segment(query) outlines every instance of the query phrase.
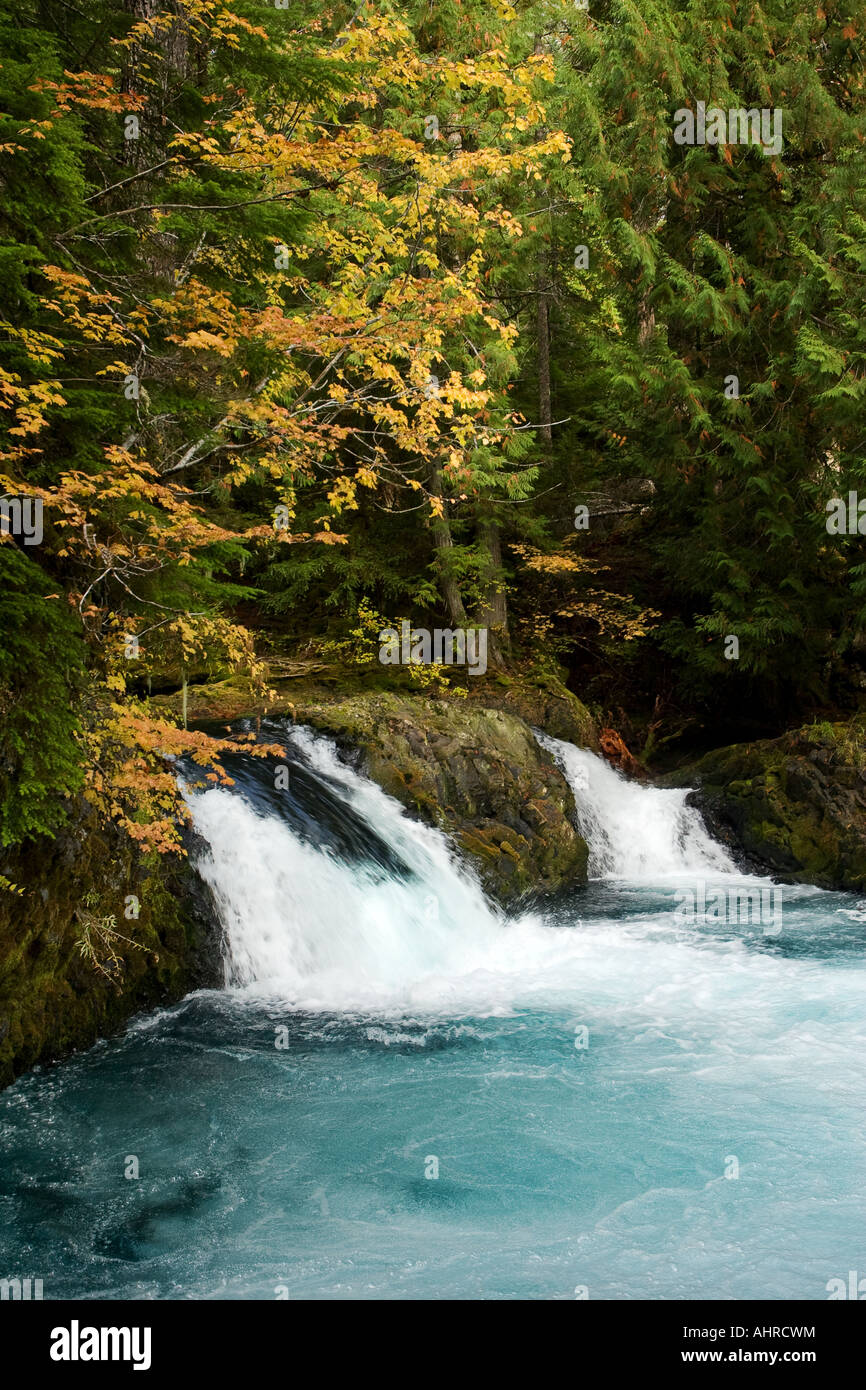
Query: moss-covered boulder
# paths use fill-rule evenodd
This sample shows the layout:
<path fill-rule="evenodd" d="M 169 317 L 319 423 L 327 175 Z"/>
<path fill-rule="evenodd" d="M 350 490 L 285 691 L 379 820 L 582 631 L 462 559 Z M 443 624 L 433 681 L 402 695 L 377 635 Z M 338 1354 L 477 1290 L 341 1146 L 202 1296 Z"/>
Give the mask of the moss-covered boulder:
<path fill-rule="evenodd" d="M 598 733 L 594 720 L 586 706 L 553 675 L 531 673 L 519 679 L 503 674 L 486 681 L 480 689 L 474 681 L 469 690 L 469 701 L 511 714 L 551 736 L 597 752 L 599 748 Z"/>
<path fill-rule="evenodd" d="M 332 735 L 343 748 L 360 750 L 365 771 L 409 810 L 448 833 L 475 866 L 486 889 L 501 902 L 511 902 L 528 892 L 545 893 L 586 879 L 588 848 L 576 828 L 574 800 L 568 783 L 547 752 L 537 744 L 527 723 L 511 714 L 457 698 L 435 699 L 384 692 L 331 702 L 298 704 L 296 718 Z"/>
<path fill-rule="evenodd" d="M 244 681 L 238 677 L 190 683 L 187 690 L 187 715 L 190 723 L 232 723 L 241 718 L 285 715 L 299 719 L 299 712 L 310 706 L 353 700 L 373 701 L 385 694 L 410 699 L 418 698 L 418 690 L 404 670 L 378 667 L 368 668 L 285 660 L 271 663 L 268 678 L 273 693 L 266 698 L 254 699 Z M 469 680 L 463 696 L 453 691 L 434 705 L 450 704 L 501 710 L 550 735 L 599 752 L 598 730 L 589 709 L 553 674 L 531 670 L 518 675 L 491 672 L 487 677 Z M 180 691 L 154 695 L 153 706 L 180 715 L 183 705 Z"/>
<path fill-rule="evenodd" d="M 768 871 L 781 880 L 807 882 L 824 888 L 866 889 L 866 731 L 861 725 L 827 724 L 804 727 L 776 739 L 736 745 L 714 751 L 663 780 L 663 785 L 696 787 L 692 800 L 700 809 L 711 833 L 729 846 L 745 866 Z"/>
<path fill-rule="evenodd" d="M 219 928 L 207 891 L 185 858 L 143 855 L 121 830 L 100 827 L 84 804 L 75 807 L 70 824 L 55 838 L 30 842 L 28 847 L 0 855 L 0 870 L 7 884 L 0 888 L 0 1088 L 37 1063 L 54 1060 L 91 1043 L 122 1026 L 136 1011 L 176 1001 L 192 988 L 220 983 Z"/>

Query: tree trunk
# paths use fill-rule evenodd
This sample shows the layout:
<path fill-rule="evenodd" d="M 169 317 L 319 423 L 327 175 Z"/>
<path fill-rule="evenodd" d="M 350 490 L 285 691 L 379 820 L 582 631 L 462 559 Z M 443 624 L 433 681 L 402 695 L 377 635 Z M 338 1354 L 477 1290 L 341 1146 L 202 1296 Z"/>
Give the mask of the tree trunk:
<path fill-rule="evenodd" d="M 449 621 L 454 627 L 462 627 L 466 625 L 467 615 L 460 590 L 452 571 L 451 554 L 453 543 L 450 526 L 447 516 L 432 518 L 430 525 L 436 558 L 436 567 L 440 586 L 446 605 Z M 435 465 L 431 469 L 430 487 L 432 495 L 441 496 L 441 473 Z"/>
<path fill-rule="evenodd" d="M 653 338 L 655 326 L 655 315 L 650 303 L 651 289 L 647 288 L 640 296 L 637 307 L 638 321 L 638 341 L 641 348 L 646 348 Z"/>
<path fill-rule="evenodd" d="M 637 307 L 638 329 L 638 340 L 640 348 L 646 348 L 653 339 L 655 328 L 655 314 L 650 302 L 653 285 L 648 283 L 639 293 Z M 652 202 L 648 208 L 640 208 L 634 220 L 635 229 L 642 235 L 646 235 L 657 222 L 660 210 L 656 202 Z"/>
<path fill-rule="evenodd" d="M 552 419 L 551 396 L 549 301 L 547 279 L 547 258 L 542 254 L 537 280 L 537 316 L 538 404 L 539 435 L 548 447 L 552 444 Z"/>
<path fill-rule="evenodd" d="M 490 665 L 501 668 L 505 663 L 505 656 L 510 643 L 508 628 L 507 598 L 502 564 L 501 538 L 498 522 L 489 514 L 480 518 L 478 526 L 478 537 L 485 563 L 483 576 L 484 596 L 477 618 L 479 625 L 488 629 L 488 660 Z"/>

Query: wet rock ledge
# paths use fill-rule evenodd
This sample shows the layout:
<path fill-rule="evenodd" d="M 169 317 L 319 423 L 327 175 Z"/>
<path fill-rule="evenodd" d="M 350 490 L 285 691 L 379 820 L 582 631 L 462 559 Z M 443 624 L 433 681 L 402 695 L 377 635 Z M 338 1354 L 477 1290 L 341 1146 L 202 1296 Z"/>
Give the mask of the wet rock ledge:
<path fill-rule="evenodd" d="M 500 904 L 511 906 L 524 897 L 548 895 L 568 885 L 585 883 L 588 849 L 578 830 L 574 798 L 564 775 L 533 737 L 532 726 L 583 747 L 599 748 L 590 711 L 556 678 L 548 675 L 514 678 L 502 675 L 472 682 L 469 694 L 431 698 L 407 688 L 350 676 L 343 668 L 331 682 L 326 678 L 273 680 L 276 695 L 266 703 L 253 704 L 228 681 L 188 689 L 188 720 L 205 724 L 264 716 L 306 724 L 334 738 L 339 748 L 354 757 L 360 769 L 419 818 L 448 834 L 460 855 L 475 868 L 487 893 Z M 179 696 L 174 694 L 154 701 L 178 712 Z"/>

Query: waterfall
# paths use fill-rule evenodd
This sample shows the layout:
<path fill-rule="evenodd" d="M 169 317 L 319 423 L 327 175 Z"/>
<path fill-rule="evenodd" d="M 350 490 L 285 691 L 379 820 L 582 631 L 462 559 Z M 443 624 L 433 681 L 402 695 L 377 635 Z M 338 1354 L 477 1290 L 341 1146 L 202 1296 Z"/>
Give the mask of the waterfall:
<path fill-rule="evenodd" d="M 708 835 L 698 811 L 685 803 L 689 791 L 661 789 L 632 782 L 594 753 L 536 731 L 538 743 L 549 750 L 567 778 L 575 798 L 580 829 L 590 848 L 589 871 L 591 877 L 653 882 L 671 875 L 687 875 L 693 879 L 737 871 L 726 850 Z"/>
<path fill-rule="evenodd" d="M 226 984 L 236 987 L 266 987 L 299 1009 L 343 1011 L 389 1008 L 442 1012 L 465 1007 L 486 1012 L 509 1008 L 517 993 L 558 987 L 579 973 L 587 938 L 553 929 L 542 915 L 527 911 L 509 919 L 489 903 L 471 872 L 460 864 L 444 834 L 413 819 L 374 783 L 343 763 L 331 741 L 304 729 L 279 730 L 291 766 L 286 789 L 276 789 L 273 764 L 244 756 L 231 768 L 237 787 L 186 793 L 196 828 L 207 845 L 197 867 L 213 892 L 223 925 Z M 563 768 L 575 793 L 581 829 L 590 845 L 592 876 L 658 884 L 685 877 L 705 879 L 736 871 L 725 851 L 708 837 L 697 812 L 685 804 L 686 793 L 631 784 L 591 752 L 539 735 Z"/>
<path fill-rule="evenodd" d="M 215 897 L 225 929 L 226 983 L 245 986 L 261 980 L 279 981 L 289 997 L 303 999 L 308 1008 L 364 1006 L 447 967 L 449 974 L 463 974 L 483 965 L 502 924 L 473 878 L 459 866 L 443 834 L 412 820 L 395 800 L 340 761 L 333 743 L 304 729 L 293 729 L 286 747 L 299 761 L 292 767 L 287 791 L 271 790 L 253 804 L 244 796 L 221 788 L 187 796 L 197 830 L 209 846 L 198 866 Z M 316 816 L 324 793 L 342 803 L 357 827 L 367 827 L 367 842 L 356 828 L 351 856 L 340 843 L 345 824 L 321 844 Z M 292 824 L 283 813 L 294 799 L 304 799 L 311 814 L 306 825 Z M 265 765 L 259 770 L 273 782 L 273 771 Z M 378 847 L 388 846 L 387 862 Z"/>

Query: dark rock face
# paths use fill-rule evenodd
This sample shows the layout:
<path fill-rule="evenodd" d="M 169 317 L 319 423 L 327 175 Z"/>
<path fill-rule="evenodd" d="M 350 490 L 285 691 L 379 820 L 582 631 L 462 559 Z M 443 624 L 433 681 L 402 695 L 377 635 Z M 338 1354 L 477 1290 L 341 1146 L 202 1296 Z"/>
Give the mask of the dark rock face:
<path fill-rule="evenodd" d="M 455 699 L 440 701 L 388 693 L 328 703 L 299 706 L 297 718 L 333 735 L 341 746 L 361 749 L 363 768 L 383 789 L 424 820 L 444 830 L 475 866 L 486 890 L 501 903 L 511 903 L 526 893 L 550 893 L 570 883 L 585 883 L 588 848 L 576 828 L 574 801 L 568 783 L 547 752 L 537 744 L 526 722 L 508 713 Z"/>
<path fill-rule="evenodd" d="M 866 732 L 858 726 L 824 724 L 794 731 L 780 738 L 714 750 L 694 764 L 663 780 L 664 785 L 697 785 L 692 801 L 700 808 L 711 834 L 731 848 L 746 868 L 767 870 L 782 881 L 810 883 L 825 888 L 863 890 L 866 886 Z"/>
<path fill-rule="evenodd" d="M 23 896 L 0 892 L 0 1088 L 33 1066 L 86 1047 L 121 1026 L 137 1011 L 175 1002 L 191 989 L 221 983 L 220 931 L 207 888 L 186 859 L 142 855 L 126 836 L 111 827 L 100 827 L 84 804 L 76 808 L 69 825 L 53 840 L 41 840 L 16 853 L 3 855 L 2 872 L 25 891 Z M 97 931 L 91 935 L 107 973 L 103 973 L 81 949 L 87 923 L 113 919 L 119 938 L 110 938 L 122 965 L 115 971 Z M 133 895 L 138 901 L 138 918 L 127 918 Z"/>

